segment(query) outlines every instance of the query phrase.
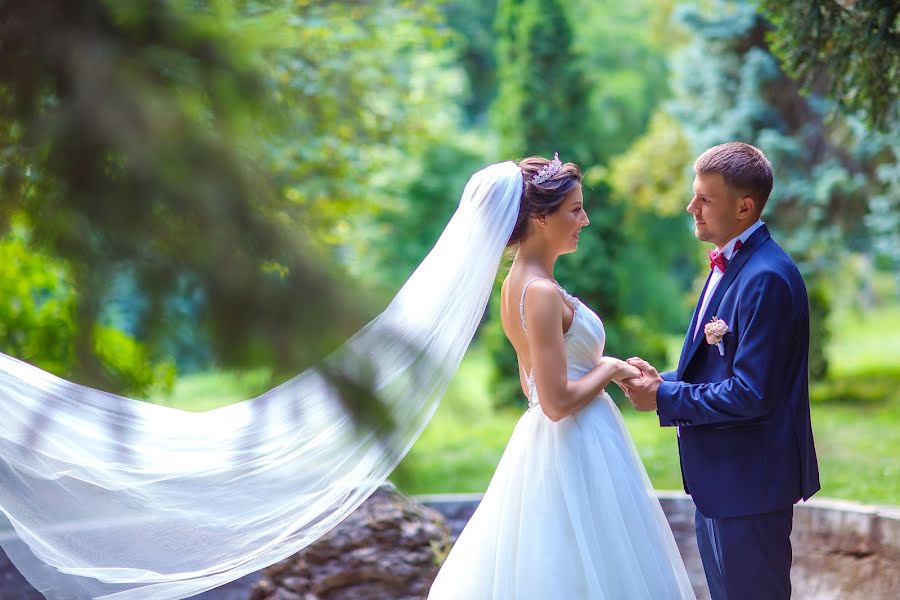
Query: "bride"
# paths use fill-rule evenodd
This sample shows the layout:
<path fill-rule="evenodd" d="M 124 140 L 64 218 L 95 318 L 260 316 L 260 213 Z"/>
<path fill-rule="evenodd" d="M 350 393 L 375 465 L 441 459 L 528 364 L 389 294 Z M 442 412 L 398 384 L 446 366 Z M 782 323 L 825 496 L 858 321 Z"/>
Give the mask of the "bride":
<path fill-rule="evenodd" d="M 522 390 L 528 399 L 528 411 L 520 418 L 483 499 L 442 566 L 429 595 L 430 599 L 637 599 L 694 598 L 686 572 L 670 530 L 617 409 L 604 389 L 614 381 L 640 376 L 639 370 L 625 362 L 603 354 L 605 336 L 602 322 L 595 313 L 557 283 L 552 275 L 557 257 L 576 250 L 581 229 L 590 224 L 583 203 L 580 172 L 576 164 L 560 162 L 556 156 L 553 161 L 530 157 L 519 164 L 525 181 L 518 216 L 508 244 L 518 246 L 513 264 L 501 290 L 503 330 L 517 353 Z"/>
<path fill-rule="evenodd" d="M 318 365 L 259 397 L 198 414 L 151 404 L 73 384 L 0 352 L 0 510 L 9 522 L 0 544 L 11 561 L 33 586 L 50 599 L 173 600 L 203 592 L 287 558 L 325 534 L 362 503 L 394 469 L 426 426 L 480 323 L 507 243 L 519 243 L 518 257 L 503 287 L 503 325 L 519 356 L 522 385 L 530 405 L 518 425 L 478 511 L 451 552 L 432 589 L 432 598 L 692 598 L 684 568 L 662 513 L 614 404 L 602 390 L 612 381 L 638 374 L 632 367 L 604 355 L 601 319 L 552 280 L 556 256 L 575 249 L 580 228 L 588 223 L 581 201 L 580 173 L 575 165 L 535 158 L 492 165 L 471 176 L 458 208 L 433 248 L 383 312 Z M 389 413 L 393 427 L 381 430 L 360 428 L 344 407 L 341 381 L 371 386 Z"/>

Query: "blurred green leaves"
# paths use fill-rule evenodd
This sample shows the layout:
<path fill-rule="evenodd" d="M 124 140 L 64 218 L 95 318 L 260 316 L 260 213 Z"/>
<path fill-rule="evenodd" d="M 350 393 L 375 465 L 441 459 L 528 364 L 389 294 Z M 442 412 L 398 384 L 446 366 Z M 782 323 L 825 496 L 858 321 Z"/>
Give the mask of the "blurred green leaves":
<path fill-rule="evenodd" d="M 667 113 L 661 110 L 653 115 L 645 134 L 635 141 L 627 152 L 613 159 L 608 170 L 608 178 L 619 194 L 641 209 L 665 216 L 681 215 L 686 209 L 692 177 L 689 166 L 695 158 L 690 143 L 678 122 Z"/>
<path fill-rule="evenodd" d="M 23 236 L 19 234 L 6 237 L 0 243 L 0 339 L 4 352 L 27 361 L 36 361 L 46 369 L 59 374 L 67 372 L 73 361 L 71 339 L 74 333 L 73 320 L 76 295 L 63 264 L 48 257 L 38 255 L 30 250 Z"/>

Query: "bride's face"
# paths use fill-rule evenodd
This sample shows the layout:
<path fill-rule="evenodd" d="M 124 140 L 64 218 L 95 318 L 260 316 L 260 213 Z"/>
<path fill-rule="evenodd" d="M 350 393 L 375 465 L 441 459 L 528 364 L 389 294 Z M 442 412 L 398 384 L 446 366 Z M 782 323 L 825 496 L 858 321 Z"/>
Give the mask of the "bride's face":
<path fill-rule="evenodd" d="M 546 216 L 542 227 L 545 238 L 560 254 L 574 252 L 577 248 L 580 230 L 589 224 L 589 220 L 583 206 L 583 197 L 582 188 L 579 184 L 569 192 L 558 210 L 550 215 Z"/>

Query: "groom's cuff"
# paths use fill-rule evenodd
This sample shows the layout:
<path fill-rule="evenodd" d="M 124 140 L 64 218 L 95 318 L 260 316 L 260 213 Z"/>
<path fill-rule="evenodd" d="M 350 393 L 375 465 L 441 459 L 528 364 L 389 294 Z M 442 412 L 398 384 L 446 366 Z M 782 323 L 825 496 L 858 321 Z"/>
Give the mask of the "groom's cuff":
<path fill-rule="evenodd" d="M 677 383 L 667 380 L 663 380 L 659 385 L 656 393 L 657 407 L 657 414 L 659 418 L 660 426 L 664 427 L 680 425 L 681 423 L 675 419 L 671 413 L 672 405 L 672 396 Z"/>

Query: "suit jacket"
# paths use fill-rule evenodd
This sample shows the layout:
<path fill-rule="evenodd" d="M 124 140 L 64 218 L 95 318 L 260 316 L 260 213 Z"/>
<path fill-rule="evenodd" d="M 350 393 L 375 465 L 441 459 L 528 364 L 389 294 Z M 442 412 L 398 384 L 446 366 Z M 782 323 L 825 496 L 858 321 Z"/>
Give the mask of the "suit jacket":
<path fill-rule="evenodd" d="M 679 448 L 684 486 L 701 512 L 708 517 L 730 517 L 764 513 L 785 508 L 814 494 L 820 487 L 816 454 L 811 426 L 808 387 L 809 313 L 806 286 L 795 264 L 762 225 L 732 258 L 703 315 L 698 315 L 699 301 L 685 340 L 677 371 L 665 373 L 657 392 L 657 410 L 661 426 L 680 425 Z M 698 318 L 705 324 L 715 316 L 725 321 L 730 330 L 724 337 L 724 357 L 716 346 L 708 344 L 702 329 L 693 337 Z"/>

